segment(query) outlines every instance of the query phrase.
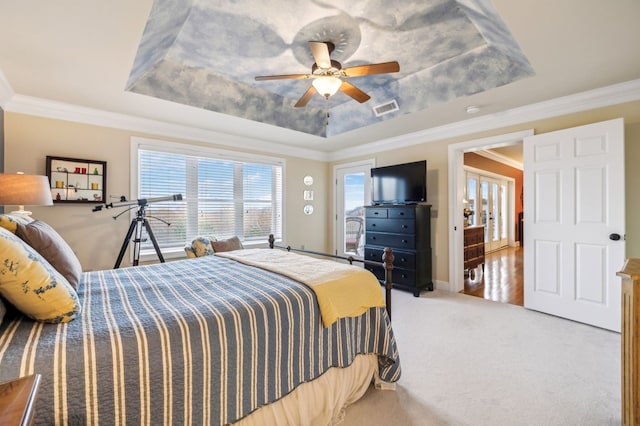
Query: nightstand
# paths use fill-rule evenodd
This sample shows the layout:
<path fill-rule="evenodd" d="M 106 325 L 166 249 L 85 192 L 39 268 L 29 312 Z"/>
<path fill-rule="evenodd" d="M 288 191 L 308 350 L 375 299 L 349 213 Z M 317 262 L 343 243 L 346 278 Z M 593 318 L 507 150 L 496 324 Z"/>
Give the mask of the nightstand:
<path fill-rule="evenodd" d="M 32 425 L 35 412 L 35 405 L 41 376 L 38 373 L 11 381 L 0 383 L 0 424 L 8 426 L 21 425 Z"/>

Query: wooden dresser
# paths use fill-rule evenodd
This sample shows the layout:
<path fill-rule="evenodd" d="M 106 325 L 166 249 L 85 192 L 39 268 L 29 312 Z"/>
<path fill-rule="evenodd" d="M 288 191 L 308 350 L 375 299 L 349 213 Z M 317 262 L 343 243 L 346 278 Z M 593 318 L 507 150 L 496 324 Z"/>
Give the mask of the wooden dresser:
<path fill-rule="evenodd" d="M 484 272 L 485 255 L 484 242 L 484 225 L 472 226 L 464 228 L 464 270 L 469 272 L 469 276 L 471 279 L 475 279 L 475 271 L 478 266 L 481 265 Z"/>
<path fill-rule="evenodd" d="M 392 275 L 393 287 L 413 292 L 417 298 L 422 290 L 433 290 L 431 254 L 430 211 L 431 206 L 426 204 L 413 205 L 365 206 L 365 260 L 380 262 L 385 247 L 389 247 L 393 250 L 394 260 Z M 365 265 L 367 269 L 374 273 L 380 281 L 384 281 L 385 271 L 382 266 Z"/>

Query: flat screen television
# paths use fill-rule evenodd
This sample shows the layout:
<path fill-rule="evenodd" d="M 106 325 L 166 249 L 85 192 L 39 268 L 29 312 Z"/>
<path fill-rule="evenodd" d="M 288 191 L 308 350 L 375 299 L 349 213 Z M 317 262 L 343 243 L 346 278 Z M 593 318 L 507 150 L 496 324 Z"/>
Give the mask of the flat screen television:
<path fill-rule="evenodd" d="M 381 167 L 371 168 L 372 188 L 372 205 L 389 204 L 414 204 L 426 201 L 426 169 L 427 163 L 425 159 L 421 161 L 413 162 Z"/>

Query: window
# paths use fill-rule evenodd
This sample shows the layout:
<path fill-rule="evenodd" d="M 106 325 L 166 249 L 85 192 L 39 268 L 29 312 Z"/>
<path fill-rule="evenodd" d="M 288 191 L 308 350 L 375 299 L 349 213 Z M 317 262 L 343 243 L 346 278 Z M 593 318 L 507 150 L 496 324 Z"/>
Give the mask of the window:
<path fill-rule="evenodd" d="M 148 199 L 146 211 L 154 235 L 163 252 L 182 251 L 184 244 L 199 235 L 226 238 L 236 235 L 244 242 L 266 242 L 269 234 L 274 234 L 277 240 L 282 238 L 282 198 L 283 160 L 268 157 L 248 156 L 231 152 L 203 149 L 195 151 L 195 147 L 144 140 L 140 143 L 138 138 L 133 138 L 137 161 L 137 172 L 134 181 L 138 182 L 137 189 L 138 199 Z M 149 239 L 141 244 L 141 253 L 155 253 L 151 241 Z M 178 201 L 162 199 L 180 193 L 184 200 Z"/>

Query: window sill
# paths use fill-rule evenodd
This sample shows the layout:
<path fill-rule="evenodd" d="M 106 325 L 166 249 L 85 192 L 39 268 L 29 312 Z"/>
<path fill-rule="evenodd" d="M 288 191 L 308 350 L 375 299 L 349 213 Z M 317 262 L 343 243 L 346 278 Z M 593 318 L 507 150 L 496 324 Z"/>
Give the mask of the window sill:
<path fill-rule="evenodd" d="M 183 259 L 187 258 L 186 254 L 183 247 L 173 247 L 173 248 L 162 249 L 162 254 L 165 260 L 170 260 Z M 139 261 L 146 263 L 153 263 L 158 261 L 158 257 L 154 249 L 149 250 L 143 250 L 140 252 Z M 268 242 L 256 241 L 246 241 L 242 243 L 244 248 L 268 248 L 269 246 Z M 276 244 L 283 241 L 280 239 L 276 239 Z M 131 262 L 131 257 L 128 258 Z"/>

